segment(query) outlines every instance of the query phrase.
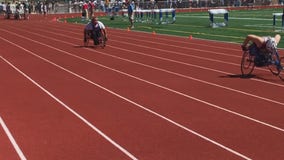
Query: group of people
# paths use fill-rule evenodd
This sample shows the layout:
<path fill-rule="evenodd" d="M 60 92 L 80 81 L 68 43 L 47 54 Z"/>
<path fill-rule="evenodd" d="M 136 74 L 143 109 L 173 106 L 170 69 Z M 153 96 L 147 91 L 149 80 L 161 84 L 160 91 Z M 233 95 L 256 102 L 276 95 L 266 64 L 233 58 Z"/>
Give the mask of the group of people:
<path fill-rule="evenodd" d="M 82 9 L 82 16 L 83 18 L 88 20 L 88 19 L 93 17 L 94 15 L 94 13 L 96 5 L 95 1 L 93 1 L 89 0 L 91 1 L 86 2 L 88 1 L 83 2 Z"/>
<path fill-rule="evenodd" d="M 48 12 L 52 11 L 55 13 L 58 6 L 58 2 L 55 0 L 48 1 L 44 0 L 45 1 L 40 1 L 36 2 L 27 0 L 20 0 L 18 1 L 14 1 L 5 3 L 5 2 L 0 3 L 0 14 L 5 15 L 3 16 L 7 19 L 15 18 L 13 19 L 29 19 L 29 15 L 32 13 L 37 13 L 45 15 L 47 15 Z"/>
<path fill-rule="evenodd" d="M 8 2 L 7 4 L 3 2 L 0 5 L 0 13 L 2 13 L 6 19 L 8 19 L 12 18 L 13 15 L 14 17 L 14 19 L 29 19 L 29 13 L 30 15 L 29 8 L 29 3 L 26 1 L 21 1 L 23 2 L 18 2 L 12 3 Z"/>

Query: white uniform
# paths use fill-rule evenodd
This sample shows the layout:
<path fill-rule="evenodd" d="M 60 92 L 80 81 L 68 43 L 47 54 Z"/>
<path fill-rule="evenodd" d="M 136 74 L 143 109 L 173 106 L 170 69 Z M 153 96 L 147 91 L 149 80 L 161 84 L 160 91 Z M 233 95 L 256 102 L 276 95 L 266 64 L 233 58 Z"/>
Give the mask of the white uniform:
<path fill-rule="evenodd" d="M 99 22 L 93 26 L 93 23 L 91 22 L 88 23 L 85 27 L 86 30 L 94 30 L 94 28 L 92 27 L 98 28 L 99 27 L 101 29 L 105 29 L 105 25 L 100 21 L 96 21 Z"/>

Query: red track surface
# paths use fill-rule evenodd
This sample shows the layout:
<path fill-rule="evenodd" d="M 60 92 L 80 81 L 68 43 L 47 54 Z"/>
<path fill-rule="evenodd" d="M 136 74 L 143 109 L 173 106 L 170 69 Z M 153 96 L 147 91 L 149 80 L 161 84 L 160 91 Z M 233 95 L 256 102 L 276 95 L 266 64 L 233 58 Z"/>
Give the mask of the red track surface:
<path fill-rule="evenodd" d="M 274 76 L 264 68 L 254 70 L 255 77 L 248 79 L 239 78 L 241 53 L 239 45 L 219 42 L 151 34 L 122 30 L 108 29 L 109 37 L 106 48 L 88 48 L 82 47 L 82 25 L 52 22 L 52 16 L 45 18 L 32 16 L 30 21 L 0 20 L 0 57 L 0 98 L 0 116 L 2 120 L 0 130 L 0 159 L 11 160 L 17 159 L 44 160 L 113 160 L 132 159 L 155 160 L 225 160 L 246 159 L 271 160 L 284 160 L 284 106 L 283 91 L 284 83 Z"/>

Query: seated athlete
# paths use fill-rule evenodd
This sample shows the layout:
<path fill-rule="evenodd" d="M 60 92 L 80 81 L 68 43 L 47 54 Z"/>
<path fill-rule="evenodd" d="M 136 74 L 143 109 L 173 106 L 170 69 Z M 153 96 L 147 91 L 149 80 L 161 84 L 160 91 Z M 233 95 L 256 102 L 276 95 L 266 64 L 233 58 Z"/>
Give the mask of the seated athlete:
<path fill-rule="evenodd" d="M 104 37 L 106 42 L 107 38 L 107 34 L 106 29 L 104 25 L 100 20 L 99 22 L 97 17 L 93 17 L 89 23 L 85 26 L 84 33 L 84 39 L 85 43 L 87 40 L 86 38 L 87 34 L 91 34 L 91 36 L 90 36 L 93 40 L 94 41 L 94 45 L 98 45 L 99 43 L 99 39 L 100 37 Z"/>
<path fill-rule="evenodd" d="M 259 49 L 264 49 L 268 52 L 273 53 L 275 53 L 277 46 L 281 39 L 281 36 L 278 34 L 277 33 L 274 37 L 266 36 L 262 37 L 255 35 L 249 34 L 244 41 L 242 45 L 242 49 L 245 51 L 246 50 L 248 50 L 248 44 L 250 43 L 254 43 L 258 48 Z"/>

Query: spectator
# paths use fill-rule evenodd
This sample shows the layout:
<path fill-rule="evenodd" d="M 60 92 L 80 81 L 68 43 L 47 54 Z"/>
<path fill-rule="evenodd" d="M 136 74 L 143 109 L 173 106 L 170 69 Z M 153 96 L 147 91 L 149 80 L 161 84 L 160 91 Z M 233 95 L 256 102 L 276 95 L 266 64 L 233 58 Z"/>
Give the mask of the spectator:
<path fill-rule="evenodd" d="M 134 1 L 130 2 L 131 1 L 126 2 L 128 3 L 128 15 L 130 24 L 130 28 L 134 28 L 134 12 L 135 6 Z"/>
<path fill-rule="evenodd" d="M 82 13 L 82 18 L 84 19 L 88 19 L 89 18 L 88 15 L 88 5 L 85 1 L 83 4 Z"/>

